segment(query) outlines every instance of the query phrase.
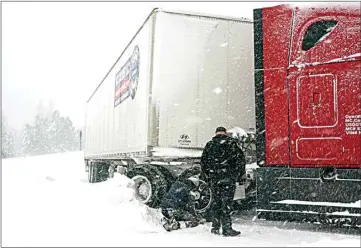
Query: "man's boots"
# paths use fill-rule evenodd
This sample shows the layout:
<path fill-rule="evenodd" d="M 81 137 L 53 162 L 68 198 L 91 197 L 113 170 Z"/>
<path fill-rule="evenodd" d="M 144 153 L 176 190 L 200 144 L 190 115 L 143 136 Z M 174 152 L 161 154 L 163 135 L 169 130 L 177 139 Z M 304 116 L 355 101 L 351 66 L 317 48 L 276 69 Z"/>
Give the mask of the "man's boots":
<path fill-rule="evenodd" d="M 185 224 L 186 228 L 191 228 L 195 227 L 199 225 L 199 222 L 195 221 L 186 221 Z"/>
<path fill-rule="evenodd" d="M 212 226 L 211 233 L 214 234 L 215 234 L 219 235 L 220 233 L 221 224 L 219 219 L 215 218 L 214 218 L 212 222 Z"/>
<path fill-rule="evenodd" d="M 228 229 L 223 229 L 223 233 L 222 231 L 223 236 L 230 237 L 237 236 L 241 234 L 241 232 L 239 231 L 237 231 L 231 228 L 226 228 Z"/>
<path fill-rule="evenodd" d="M 237 236 L 241 234 L 241 232 L 236 230 L 232 229 L 232 223 L 230 215 L 228 215 L 226 214 L 222 219 L 222 232 L 223 236 L 230 237 Z"/>
<path fill-rule="evenodd" d="M 169 232 L 180 229 L 180 223 L 178 222 L 173 218 L 171 219 L 163 218 L 162 221 L 164 229 Z"/>

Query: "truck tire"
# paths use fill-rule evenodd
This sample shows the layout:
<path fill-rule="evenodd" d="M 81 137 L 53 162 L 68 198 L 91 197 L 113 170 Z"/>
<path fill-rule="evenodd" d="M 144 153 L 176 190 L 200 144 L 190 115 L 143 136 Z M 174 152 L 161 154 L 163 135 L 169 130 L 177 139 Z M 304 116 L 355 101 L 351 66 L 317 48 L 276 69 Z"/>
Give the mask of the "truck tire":
<path fill-rule="evenodd" d="M 107 180 L 107 179 L 109 175 L 108 168 L 109 170 L 109 165 L 105 163 L 93 162 L 89 162 L 88 175 L 88 180 L 90 183 L 94 183 L 103 181 Z"/>
<path fill-rule="evenodd" d="M 167 186 L 166 187 L 166 191 L 168 191 L 176 179 L 175 178 L 172 174 L 168 169 L 163 167 L 160 165 L 155 165 L 155 166 L 165 178 Z"/>
<path fill-rule="evenodd" d="M 139 201 L 149 206 L 154 208 L 159 206 L 161 200 L 167 190 L 167 181 L 165 177 L 156 167 L 147 165 L 139 166 L 133 168 L 128 171 L 127 176 L 132 179 L 135 183 L 136 196 Z"/>

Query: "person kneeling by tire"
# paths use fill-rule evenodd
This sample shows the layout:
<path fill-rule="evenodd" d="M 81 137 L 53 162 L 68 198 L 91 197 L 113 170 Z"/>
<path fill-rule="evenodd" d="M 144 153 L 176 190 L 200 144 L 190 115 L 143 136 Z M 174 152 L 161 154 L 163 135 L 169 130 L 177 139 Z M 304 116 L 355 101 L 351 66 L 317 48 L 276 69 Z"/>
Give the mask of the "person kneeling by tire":
<path fill-rule="evenodd" d="M 179 221 L 185 221 L 186 227 L 195 227 L 202 222 L 202 218 L 196 214 L 194 205 L 194 201 L 196 193 L 192 191 L 199 186 L 199 180 L 195 175 L 185 180 L 178 179 L 170 188 L 163 198 L 160 205 L 164 217 L 163 222 L 164 222 L 163 227 L 168 231 L 180 229 L 180 225 Z"/>

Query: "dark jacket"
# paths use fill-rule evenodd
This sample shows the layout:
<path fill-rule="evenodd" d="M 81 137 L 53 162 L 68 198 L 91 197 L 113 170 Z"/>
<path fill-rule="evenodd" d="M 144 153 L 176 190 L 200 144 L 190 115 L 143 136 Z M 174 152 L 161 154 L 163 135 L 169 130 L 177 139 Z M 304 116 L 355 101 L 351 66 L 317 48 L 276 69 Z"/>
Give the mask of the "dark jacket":
<path fill-rule="evenodd" d="M 245 165 L 246 163 L 244 154 L 241 148 L 238 143 L 235 139 L 225 135 L 215 135 L 206 145 L 203 151 L 201 159 L 201 165 L 202 173 L 212 182 L 220 182 L 220 181 L 233 184 L 236 183 L 245 172 Z"/>
<path fill-rule="evenodd" d="M 165 195 L 162 200 L 160 206 L 162 208 L 169 208 L 186 210 L 190 210 L 190 209 L 192 205 L 192 198 L 190 194 L 191 188 L 188 184 L 181 181 L 175 181 L 177 182 L 173 183 L 169 190 Z"/>

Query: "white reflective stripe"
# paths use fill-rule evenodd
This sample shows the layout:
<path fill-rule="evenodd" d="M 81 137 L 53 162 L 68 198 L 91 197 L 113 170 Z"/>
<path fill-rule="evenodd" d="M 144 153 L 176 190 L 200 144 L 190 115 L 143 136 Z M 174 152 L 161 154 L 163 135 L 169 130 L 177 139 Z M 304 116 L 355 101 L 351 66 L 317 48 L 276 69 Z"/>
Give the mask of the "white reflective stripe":
<path fill-rule="evenodd" d="M 361 208 L 361 200 L 357 201 L 353 203 L 349 203 L 331 202 L 319 202 L 307 201 L 289 200 L 281 200 L 283 201 L 272 202 L 270 203 L 285 204 L 289 204 L 308 205 L 312 205 L 325 206 L 342 207 L 346 207 Z"/>
<path fill-rule="evenodd" d="M 261 209 L 257 209 L 257 211 L 262 212 L 273 212 L 290 213 L 296 213 L 313 214 L 320 214 L 319 212 L 309 211 L 303 211 L 281 210 L 277 210 Z M 361 217 L 361 214 L 355 213 L 350 213 L 347 211 L 343 211 L 345 212 L 338 212 L 326 213 L 322 213 L 322 214 L 334 216 L 348 216 Z"/>
<path fill-rule="evenodd" d="M 275 179 L 280 179 L 291 180 L 289 179 L 296 180 L 322 180 L 319 178 L 304 178 L 288 177 L 278 177 Z M 348 181 L 361 182 L 361 179 L 346 179 L 338 178 L 334 181 Z"/>

